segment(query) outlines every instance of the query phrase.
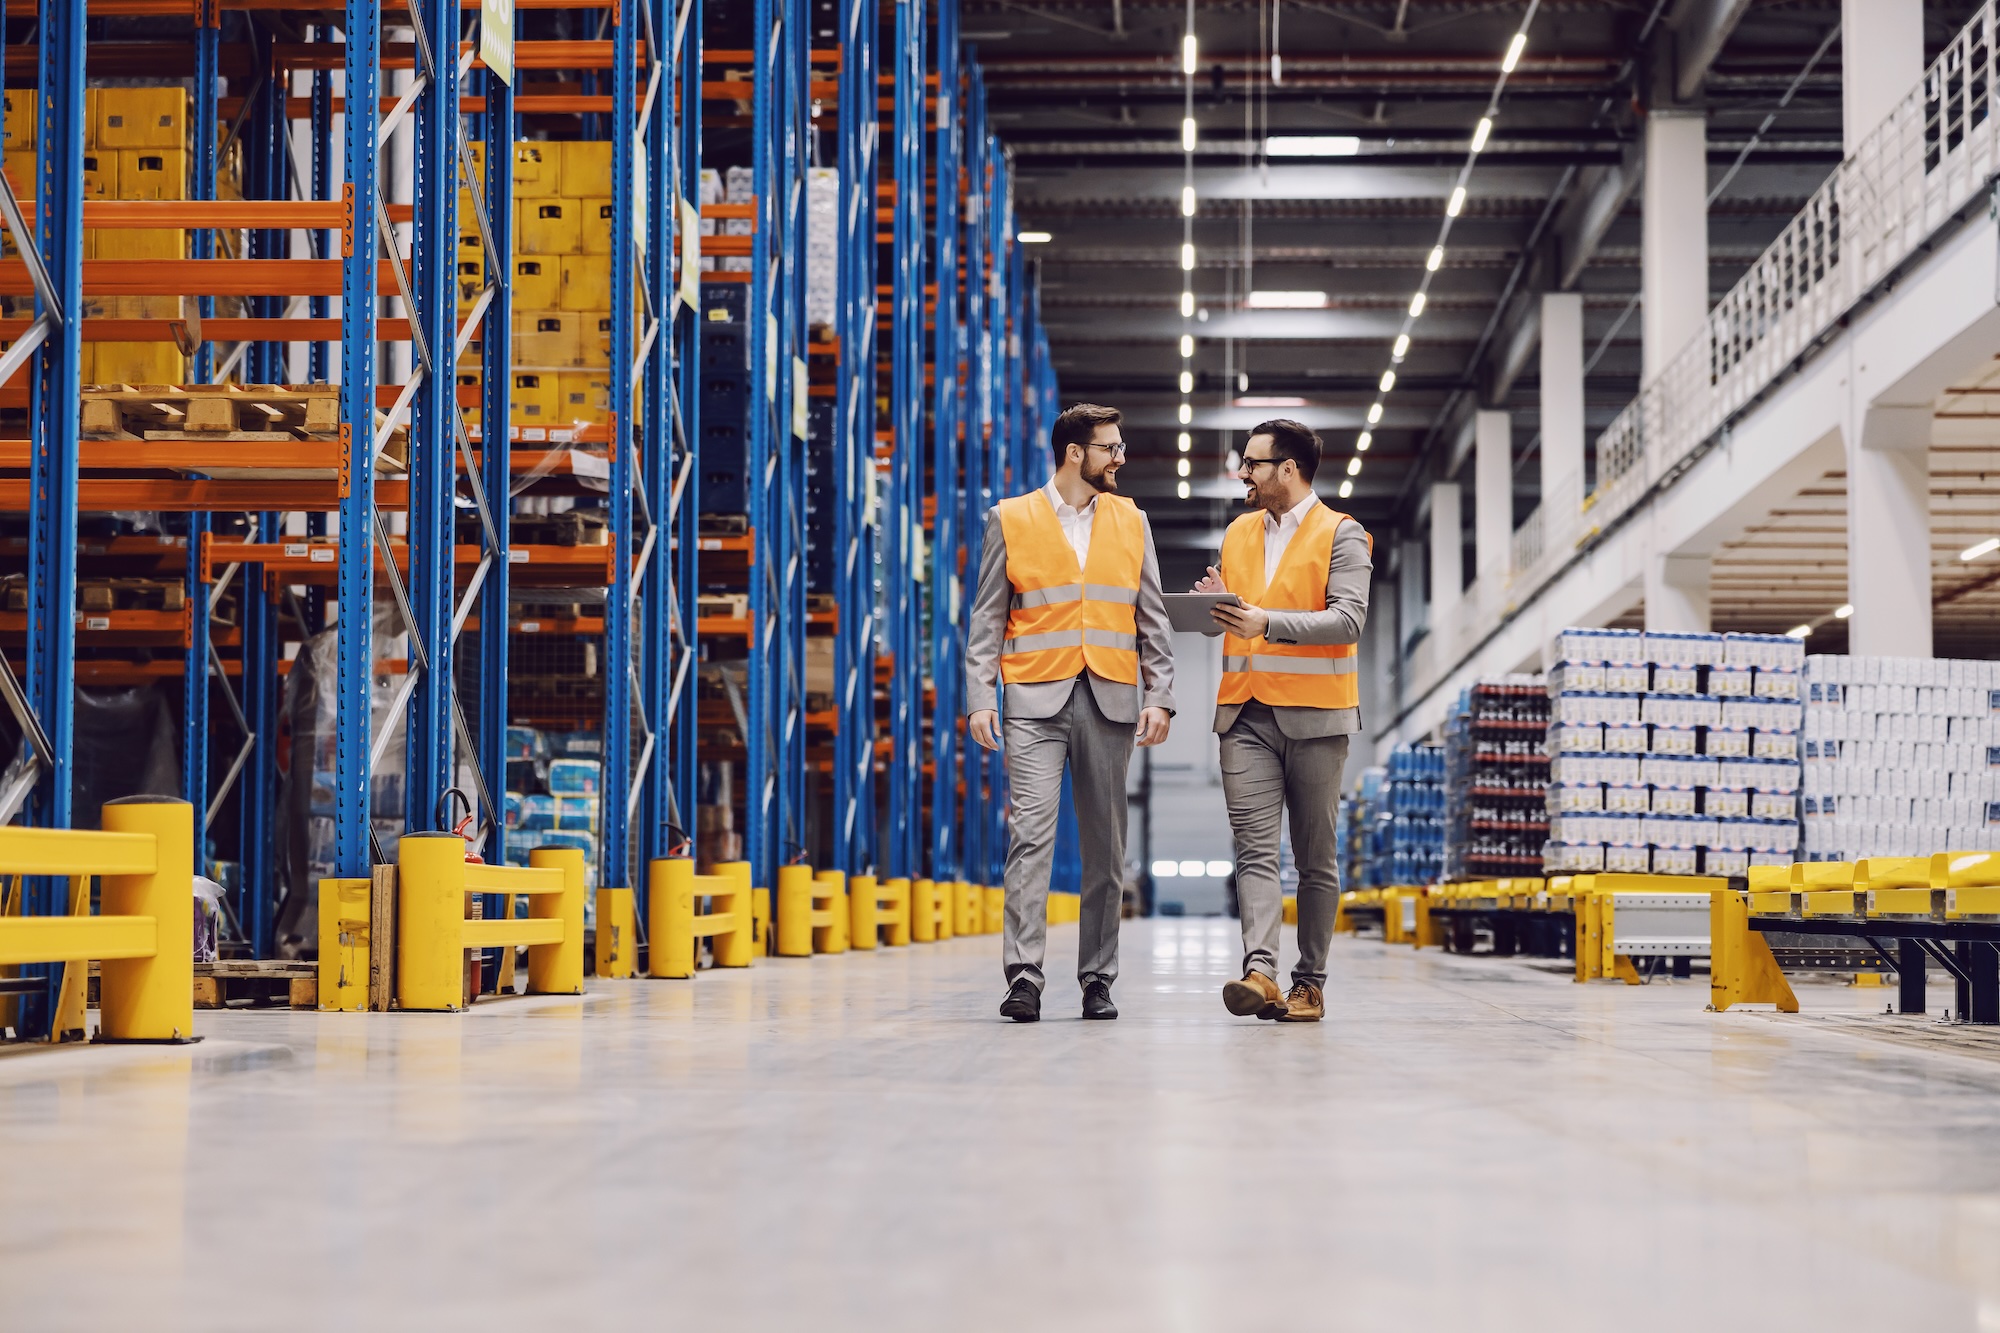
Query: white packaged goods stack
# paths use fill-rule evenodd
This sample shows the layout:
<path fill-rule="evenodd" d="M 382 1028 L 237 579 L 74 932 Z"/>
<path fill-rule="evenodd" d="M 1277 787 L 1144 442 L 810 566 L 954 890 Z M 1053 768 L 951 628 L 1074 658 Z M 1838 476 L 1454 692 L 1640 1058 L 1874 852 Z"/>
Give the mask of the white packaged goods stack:
<path fill-rule="evenodd" d="M 838 170 L 830 168 L 813 168 L 808 170 L 806 307 L 808 324 L 831 326 L 836 320 L 838 293 Z"/>
<path fill-rule="evenodd" d="M 703 206 L 725 202 L 724 188 L 721 174 L 714 168 L 703 168 L 699 175 L 699 203 Z M 717 235 L 717 220 L 710 217 L 701 217 L 699 225 L 699 234 L 705 237 Z M 711 256 L 704 256 L 699 263 L 703 272 L 716 270 L 716 259 Z"/>
<path fill-rule="evenodd" d="M 748 167 L 729 167 L 725 174 L 725 202 L 737 204 L 754 204 L 756 200 L 753 182 L 753 170 Z M 754 236 L 754 221 L 746 218 L 730 218 L 723 221 L 722 234 L 730 236 Z M 751 271 L 753 260 L 747 256 L 724 256 L 720 267 L 726 271 Z"/>
<path fill-rule="evenodd" d="M 2000 803 L 2000 663 L 1954 659 L 1815 656 L 1807 659 L 1803 802 L 1806 860 L 1844 861 L 1869 856 L 1909 856 L 1987 848 L 2000 841 L 1993 819 Z"/>
<path fill-rule="evenodd" d="M 1547 797 L 1550 831 L 1544 859 L 1548 873 L 1611 871 L 1664 874 L 1740 875 L 1748 865 L 1787 865 L 1797 856 L 1803 646 L 1785 636 L 1647 633 L 1638 630 L 1568 629 L 1558 637 L 1556 666 L 1549 672 L 1551 774 Z"/>

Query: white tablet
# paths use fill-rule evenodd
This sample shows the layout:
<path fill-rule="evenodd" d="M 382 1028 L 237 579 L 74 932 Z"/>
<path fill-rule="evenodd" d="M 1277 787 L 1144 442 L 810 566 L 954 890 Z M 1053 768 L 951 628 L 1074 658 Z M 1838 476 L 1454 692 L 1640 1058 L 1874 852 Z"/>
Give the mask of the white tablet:
<path fill-rule="evenodd" d="M 1180 632 L 1211 633 L 1219 632 L 1221 628 L 1210 615 L 1214 606 L 1240 604 L 1241 600 L 1235 593 L 1164 593 L 1164 599 L 1173 629 Z"/>

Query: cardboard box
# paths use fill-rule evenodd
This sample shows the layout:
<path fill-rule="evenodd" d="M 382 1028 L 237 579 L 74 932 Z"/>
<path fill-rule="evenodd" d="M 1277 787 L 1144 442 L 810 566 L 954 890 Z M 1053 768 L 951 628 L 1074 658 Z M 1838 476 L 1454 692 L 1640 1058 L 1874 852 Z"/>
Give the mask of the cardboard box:
<path fill-rule="evenodd" d="M 185 150 L 188 132 L 189 102 L 187 89 L 176 86 L 104 88 L 96 89 L 95 145 L 107 149 Z"/>

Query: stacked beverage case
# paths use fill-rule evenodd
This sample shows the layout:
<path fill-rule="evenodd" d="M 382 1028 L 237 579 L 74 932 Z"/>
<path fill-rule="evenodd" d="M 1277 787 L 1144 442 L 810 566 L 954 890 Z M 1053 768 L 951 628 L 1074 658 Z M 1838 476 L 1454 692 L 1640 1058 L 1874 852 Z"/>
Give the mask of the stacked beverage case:
<path fill-rule="evenodd" d="M 1481 680 L 1465 692 L 1446 727 L 1446 799 L 1448 812 L 1444 877 L 1455 881 L 1540 874 L 1548 828 L 1545 798 L 1550 761 L 1544 746 L 1550 703 L 1543 675 L 1516 674 Z"/>
<path fill-rule="evenodd" d="M 1543 856 L 1548 873 L 1615 871 L 1666 874 L 1740 874 L 1750 865 L 1783 865 L 1796 859 L 1800 838 L 1798 804 L 1804 663 L 1803 642 L 1786 636 L 1641 632 L 1637 630 L 1567 629 L 1558 638 L 1558 662 L 1549 674 L 1549 840 Z"/>

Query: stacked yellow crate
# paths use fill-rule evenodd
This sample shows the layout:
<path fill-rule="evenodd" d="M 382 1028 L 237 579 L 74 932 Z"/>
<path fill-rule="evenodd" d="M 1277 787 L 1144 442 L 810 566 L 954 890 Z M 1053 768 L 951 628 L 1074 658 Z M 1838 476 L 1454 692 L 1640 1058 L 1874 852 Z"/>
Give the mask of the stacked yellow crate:
<path fill-rule="evenodd" d="M 512 285 L 514 379 L 511 412 L 515 425 L 559 427 L 605 423 L 609 420 L 608 350 L 610 330 L 611 145 L 608 141 L 522 142 L 515 145 L 516 222 Z"/>
<path fill-rule="evenodd" d="M 189 107 L 187 89 L 175 86 L 102 88 L 88 90 L 88 137 L 85 166 L 87 194 L 93 198 L 136 200 L 175 200 L 187 198 Z M 86 343 L 84 372 L 85 382 L 179 384 L 187 378 L 187 360 L 170 341 Z M 85 231 L 85 258 L 101 260 L 175 260 L 187 257 L 186 231 L 179 229 L 103 229 Z M 145 295 L 87 298 L 84 316 L 128 320 L 168 320 L 182 316 L 182 297 L 175 295 Z"/>

